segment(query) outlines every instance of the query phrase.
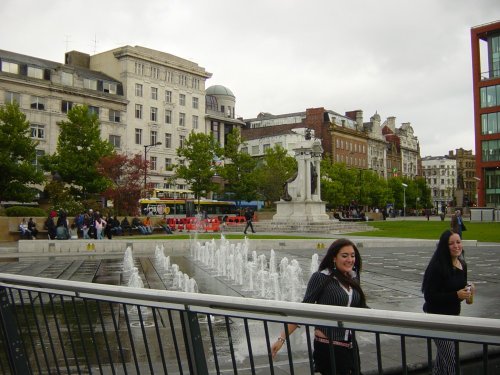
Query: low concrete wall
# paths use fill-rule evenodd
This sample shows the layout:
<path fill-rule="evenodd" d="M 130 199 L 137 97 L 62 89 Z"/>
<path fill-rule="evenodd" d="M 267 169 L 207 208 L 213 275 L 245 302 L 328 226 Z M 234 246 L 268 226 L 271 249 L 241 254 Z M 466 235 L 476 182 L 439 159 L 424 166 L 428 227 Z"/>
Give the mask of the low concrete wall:
<path fill-rule="evenodd" d="M 123 254 L 127 247 L 131 247 L 135 253 L 152 255 L 157 245 L 163 246 L 165 255 L 180 255 L 189 253 L 191 240 L 126 240 L 114 239 L 111 240 L 20 240 L 18 244 L 19 257 L 38 256 L 71 255 L 76 256 L 101 255 L 118 255 Z M 319 251 L 326 251 L 335 238 L 327 238 L 323 239 L 288 239 L 284 240 L 276 239 L 265 240 L 259 239 L 249 241 L 249 251 L 268 251 L 272 249 L 282 251 L 298 249 L 309 249 L 313 253 Z M 436 247 L 436 240 L 395 239 L 391 238 L 358 238 L 349 238 L 360 248 L 367 247 L 371 248 L 384 247 L 406 248 L 411 247 Z M 476 247 L 478 242 L 474 240 L 463 240 L 464 247 Z M 243 240 L 227 240 L 231 243 L 237 243 Z M 203 244 L 210 240 L 199 240 Z"/>

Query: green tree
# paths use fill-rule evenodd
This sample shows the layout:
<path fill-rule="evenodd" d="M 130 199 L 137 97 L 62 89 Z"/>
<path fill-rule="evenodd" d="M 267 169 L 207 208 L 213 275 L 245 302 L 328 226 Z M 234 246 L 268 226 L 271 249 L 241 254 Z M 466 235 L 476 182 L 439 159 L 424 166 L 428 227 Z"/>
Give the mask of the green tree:
<path fill-rule="evenodd" d="M 198 201 L 198 206 L 201 197 L 212 191 L 217 191 L 218 185 L 213 182 L 213 178 L 218 172 L 219 167 L 215 165 L 215 161 L 220 158 L 222 151 L 215 140 L 212 135 L 208 135 L 201 133 L 196 133 L 192 132 L 186 140 L 183 147 L 177 149 L 177 154 L 182 162 L 177 165 L 175 169 L 175 173 L 177 177 L 185 180 L 190 187 Z"/>
<path fill-rule="evenodd" d="M 255 169 L 258 162 L 247 153 L 239 151 L 239 147 L 242 142 L 240 133 L 238 129 L 233 129 L 232 133 L 228 135 L 223 152 L 224 160 L 224 166 L 220 171 L 220 173 L 227 183 L 225 192 L 231 194 L 231 198 L 237 202 L 246 201 L 251 201 L 257 199 L 257 185 Z"/>
<path fill-rule="evenodd" d="M 15 104 L 8 104 L 0 108 L 0 200 L 15 200 L 23 202 L 32 201 L 35 197 L 35 191 L 32 185 L 37 184 L 41 184 L 44 180 L 43 173 L 37 169 L 33 162 L 36 157 L 36 147 L 38 143 L 30 138 L 30 125 L 25 116 L 20 110 L 16 102 Z"/>
<path fill-rule="evenodd" d="M 323 159 L 321 163 L 321 198 L 325 201 L 332 207 L 347 206 L 354 200 L 358 199 L 359 195 L 359 186 L 357 185 L 358 177 L 358 172 L 355 170 L 347 168 L 344 163 L 334 163 L 327 159 Z"/>
<path fill-rule="evenodd" d="M 98 172 L 98 161 L 103 157 L 114 155 L 114 147 L 108 142 L 101 139 L 100 125 L 97 114 L 90 113 L 87 106 L 76 106 L 67 113 L 68 121 L 62 121 L 58 123 L 60 130 L 56 153 L 44 159 L 44 168 L 49 171 L 58 173 L 64 183 L 70 185 L 72 194 L 79 199 L 86 199 L 89 194 L 99 194 L 109 186 L 109 180 Z"/>
<path fill-rule="evenodd" d="M 385 179 L 379 176 L 375 171 L 360 169 L 357 172 L 359 173 L 358 196 L 357 202 L 362 206 L 381 208 L 385 207 L 391 195 L 391 192 Z"/>
<path fill-rule="evenodd" d="M 283 189 L 285 182 L 297 172 L 297 163 L 295 159 L 287 154 L 287 150 L 277 144 L 274 148 L 270 148 L 266 150 L 264 157 L 257 166 L 256 173 L 257 190 L 259 194 L 265 202 L 267 206 L 271 206 L 274 202 L 279 201 L 283 193 Z"/>

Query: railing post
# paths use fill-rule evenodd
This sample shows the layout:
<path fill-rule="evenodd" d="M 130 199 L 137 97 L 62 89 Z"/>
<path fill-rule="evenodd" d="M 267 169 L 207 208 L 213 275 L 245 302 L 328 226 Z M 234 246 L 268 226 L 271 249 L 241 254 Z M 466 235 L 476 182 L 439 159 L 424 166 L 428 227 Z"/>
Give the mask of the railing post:
<path fill-rule="evenodd" d="M 9 365 L 13 374 L 31 374 L 31 372 L 22 343 L 14 315 L 13 307 L 10 303 L 6 288 L 0 286 L 0 316 L 3 335 L 5 339 L 5 349 L 8 357 Z"/>
<path fill-rule="evenodd" d="M 184 336 L 188 358 L 190 373 L 194 375 L 209 375 L 207 364 L 200 328 L 197 314 L 187 310 L 180 313 L 183 321 L 183 326 Z"/>

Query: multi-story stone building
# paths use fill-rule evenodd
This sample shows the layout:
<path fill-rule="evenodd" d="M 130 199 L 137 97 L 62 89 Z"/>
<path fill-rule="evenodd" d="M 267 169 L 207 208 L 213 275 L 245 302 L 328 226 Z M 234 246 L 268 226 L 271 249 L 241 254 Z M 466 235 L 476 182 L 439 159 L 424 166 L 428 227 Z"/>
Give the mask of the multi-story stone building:
<path fill-rule="evenodd" d="M 359 110 L 348 112 L 344 115 L 322 108 L 311 108 L 304 112 L 276 115 L 261 113 L 257 118 L 245 120 L 246 126 L 242 133 L 244 139 L 251 140 L 255 143 L 260 139 L 264 144 L 268 144 L 269 137 L 288 132 L 292 129 L 301 128 L 308 128 L 313 130 L 317 138 L 321 140 L 325 156 L 328 155 L 335 162 L 345 163 L 348 167 L 362 169 L 371 169 L 384 178 L 396 176 L 406 176 L 412 179 L 420 174 L 420 152 L 418 140 L 409 123 L 402 124 L 400 128 L 395 127 L 395 118 L 391 117 L 381 125 L 380 115 L 376 113 L 367 123 L 363 123 L 363 112 Z"/>
<path fill-rule="evenodd" d="M 101 132 L 103 139 L 107 139 L 118 149 L 123 149 L 126 135 L 126 123 L 127 101 L 124 95 L 122 83 L 109 75 L 77 66 L 68 65 L 6 51 L 0 50 L 0 105 L 8 103 L 17 102 L 31 125 L 31 137 L 39 142 L 37 148 L 37 158 L 33 163 L 37 163 L 38 157 L 56 152 L 59 133 L 59 127 L 57 123 L 67 119 L 67 112 L 75 105 L 87 104 L 91 111 L 98 114 L 101 125 Z"/>
<path fill-rule="evenodd" d="M 66 119 L 66 113 L 73 105 L 86 104 L 100 116 L 102 138 L 110 141 L 120 153 L 140 154 L 149 160 L 148 182 L 153 186 L 168 188 L 172 182 L 172 167 L 178 163 L 176 151 L 183 143 L 191 131 L 214 135 L 223 147 L 227 136 L 234 127 L 241 127 L 244 123 L 235 117 L 235 96 L 230 90 L 222 86 L 212 86 L 205 91 L 206 80 L 213 75 L 196 63 L 162 52 L 138 46 L 125 46 L 91 56 L 77 51 L 66 52 L 64 64 L 0 50 L 0 104 L 17 101 L 32 126 L 32 137 L 40 141 L 38 155 L 55 152 L 59 133 L 57 122 Z M 176 189 L 182 190 L 187 188 L 182 181 L 175 181 Z"/>
<path fill-rule="evenodd" d="M 364 129 L 367 134 L 368 150 L 368 168 L 376 172 L 380 176 L 386 178 L 390 175 L 388 161 L 388 149 L 390 149 L 391 145 L 382 132 L 381 121 L 380 115 L 377 113 L 371 117 L 369 122 L 364 123 Z M 360 117 L 362 122 L 362 111 L 356 111 L 356 117 Z"/>
<path fill-rule="evenodd" d="M 423 174 L 426 180 L 427 184 L 431 191 L 431 198 L 433 202 L 434 208 L 440 212 L 444 211 L 445 208 L 454 203 L 455 193 L 457 186 L 456 160 L 445 156 L 440 156 L 436 157 L 430 156 L 422 158 L 422 164 Z"/>
<path fill-rule="evenodd" d="M 396 157 L 391 158 L 389 167 L 391 172 L 400 176 L 404 176 L 412 179 L 421 174 L 419 170 L 420 160 L 420 151 L 418 139 L 414 134 L 414 131 L 410 123 L 403 123 L 400 128 L 396 128 L 396 117 L 388 117 L 386 121 L 382 125 L 383 129 L 382 132 L 390 143 L 391 155 L 396 154 Z"/>
<path fill-rule="evenodd" d="M 459 206 L 468 207 L 476 204 L 477 200 L 477 180 L 475 174 L 476 173 L 475 166 L 475 156 L 471 150 L 465 150 L 462 148 L 454 150 L 449 150 L 448 158 L 456 160 L 456 167 L 457 177 L 456 179 L 457 187 L 455 195 L 456 204 Z"/>

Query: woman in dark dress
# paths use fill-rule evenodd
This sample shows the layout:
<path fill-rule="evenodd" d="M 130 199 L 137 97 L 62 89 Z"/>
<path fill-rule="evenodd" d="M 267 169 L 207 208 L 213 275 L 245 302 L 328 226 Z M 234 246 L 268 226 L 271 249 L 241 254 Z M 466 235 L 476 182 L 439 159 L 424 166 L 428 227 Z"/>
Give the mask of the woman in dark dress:
<path fill-rule="evenodd" d="M 441 236 L 436 249 L 425 271 L 422 286 L 425 302 L 423 306 L 423 310 L 428 313 L 450 315 L 459 315 L 461 310 L 461 302 L 466 299 L 470 304 L 473 293 L 473 288 L 467 286 L 467 266 L 463 254 L 462 241 L 459 234 L 447 229 Z M 445 374 L 450 375 L 455 374 L 455 350 L 453 341 L 440 339 L 434 339 L 437 349 L 436 359 L 433 370 L 433 374 Z"/>

